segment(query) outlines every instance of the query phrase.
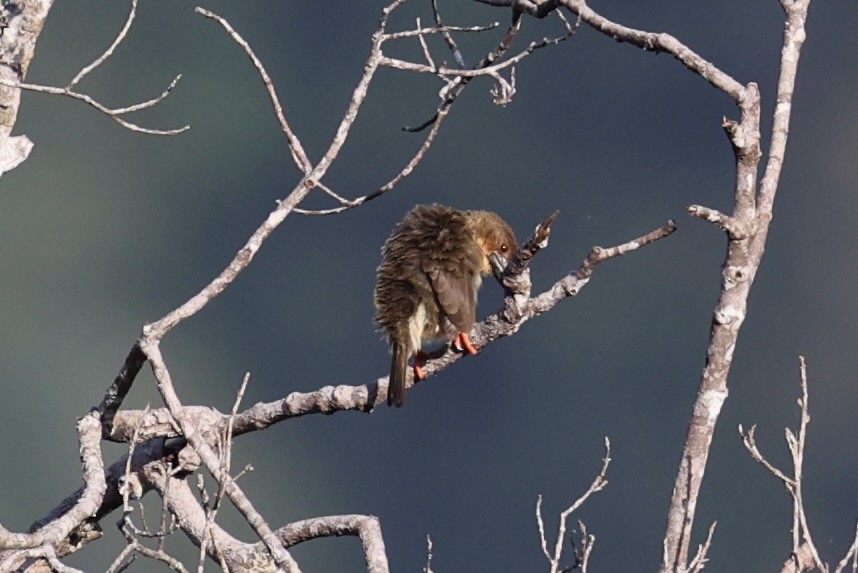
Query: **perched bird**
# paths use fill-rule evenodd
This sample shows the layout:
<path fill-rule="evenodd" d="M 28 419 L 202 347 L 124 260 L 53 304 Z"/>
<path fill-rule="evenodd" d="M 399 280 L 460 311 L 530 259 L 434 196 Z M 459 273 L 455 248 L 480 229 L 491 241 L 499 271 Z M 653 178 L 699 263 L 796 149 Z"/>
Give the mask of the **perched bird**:
<path fill-rule="evenodd" d="M 510 257 L 517 249 L 516 239 L 510 226 L 497 214 L 486 211 L 462 211 L 441 205 L 416 205 L 394 228 L 382 249 L 382 262 L 378 268 L 374 299 L 377 314 L 375 320 L 381 331 L 385 332 L 392 348 L 392 359 L 388 393 L 388 405 L 403 405 L 409 358 L 415 355 L 414 374 L 416 379 L 423 378 L 421 346 L 426 342 L 446 338 L 461 350 L 474 354 L 478 353 L 470 340 L 469 333 L 475 322 L 478 289 L 484 276 L 501 273 Z"/>

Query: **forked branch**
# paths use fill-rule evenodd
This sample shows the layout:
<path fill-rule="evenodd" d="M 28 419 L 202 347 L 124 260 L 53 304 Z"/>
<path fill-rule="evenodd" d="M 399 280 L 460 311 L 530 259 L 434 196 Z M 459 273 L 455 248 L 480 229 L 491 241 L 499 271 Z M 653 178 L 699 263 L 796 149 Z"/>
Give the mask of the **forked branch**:
<path fill-rule="evenodd" d="M 757 444 L 754 425 L 746 432 L 741 424 L 738 428 L 744 446 L 754 460 L 782 482 L 790 496 L 793 504 L 792 519 L 792 549 L 790 557 L 784 564 L 781 573 L 796 573 L 817 570 L 823 573 L 829 573 L 830 567 L 821 558 L 812 536 L 806 513 L 803 492 L 804 469 L 803 465 L 806 448 L 807 427 L 810 421 L 807 368 L 804 356 L 799 356 L 801 396 L 797 402 L 800 410 L 799 426 L 797 431 L 785 429 L 785 436 L 792 463 L 792 475 L 778 468 L 763 455 Z M 834 570 L 835 573 L 842 573 L 850 563 L 858 565 L 858 524 L 855 537 L 852 544 Z"/>
<path fill-rule="evenodd" d="M 587 571 L 589 557 L 595 541 L 595 536 L 587 533 L 586 528 L 579 519 L 579 525 L 582 531 L 583 539 L 581 551 L 576 553 L 572 567 L 562 568 L 560 563 L 563 556 L 569 517 L 583 505 L 591 495 L 600 491 L 606 487 L 608 483 L 606 476 L 611 460 L 610 453 L 610 438 L 604 437 L 605 453 L 602 467 L 599 473 L 585 492 L 560 513 L 556 539 L 553 551 L 549 551 L 549 543 L 546 537 L 542 508 L 542 495 L 537 496 L 535 513 L 542 551 L 549 564 L 549 573 L 560 573 L 575 568 L 580 568 L 583 573 Z"/>

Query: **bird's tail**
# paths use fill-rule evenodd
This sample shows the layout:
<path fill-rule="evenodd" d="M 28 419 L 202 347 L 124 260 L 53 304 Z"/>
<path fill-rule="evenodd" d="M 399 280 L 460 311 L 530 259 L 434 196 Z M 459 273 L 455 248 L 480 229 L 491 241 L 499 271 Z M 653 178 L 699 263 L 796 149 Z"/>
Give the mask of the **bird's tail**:
<path fill-rule="evenodd" d="M 400 407 L 404 404 L 406 378 L 407 378 L 409 352 L 406 345 L 399 342 L 394 342 L 392 354 L 391 370 L 389 380 L 387 404 L 393 406 Z"/>

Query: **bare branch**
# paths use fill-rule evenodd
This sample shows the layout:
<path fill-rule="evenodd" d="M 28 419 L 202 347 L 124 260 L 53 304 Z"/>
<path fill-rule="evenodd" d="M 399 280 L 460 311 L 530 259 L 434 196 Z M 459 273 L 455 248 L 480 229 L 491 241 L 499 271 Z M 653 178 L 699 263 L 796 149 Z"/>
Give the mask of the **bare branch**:
<path fill-rule="evenodd" d="M 556 541 L 553 554 L 549 553 L 542 514 L 542 495 L 538 496 L 536 506 L 536 516 L 542 551 L 550 565 L 550 573 L 557 573 L 561 571 L 560 561 L 562 557 L 564 544 L 566 537 L 567 520 L 571 514 L 579 508 L 593 494 L 602 490 L 607 484 L 606 473 L 611 461 L 610 454 L 610 439 L 605 436 L 605 454 L 602 467 L 599 473 L 586 491 L 560 514 Z M 592 539 L 585 544 L 585 555 L 588 560 L 592 547 Z"/>
<path fill-rule="evenodd" d="M 34 55 L 37 42 L 53 2 L 27 2 L 25 3 L 7 3 L 2 6 L 3 20 L 2 41 L 0 41 L 0 62 L 5 62 L 0 67 L 0 80 L 13 83 L 20 82 L 25 78 Z M 0 85 L 0 109 L 3 117 L 0 123 L 0 175 L 16 167 L 25 161 L 33 147 L 32 141 L 24 135 L 12 136 L 21 102 L 21 91 Z"/>
<path fill-rule="evenodd" d="M 251 373 L 247 372 L 244 377 L 237 393 L 224 433 L 223 443 L 220 448 L 220 471 L 226 475 L 230 475 L 231 467 L 231 458 L 233 442 L 233 432 L 234 420 L 249 381 Z M 226 481 L 219 481 L 217 493 L 213 505 L 206 508 L 207 515 L 205 532 L 200 544 L 198 572 L 203 573 L 204 563 L 208 541 L 212 539 L 211 528 L 215 521 L 217 513 L 225 493 Z M 199 476 L 201 482 L 203 476 Z M 209 502 L 204 499 L 205 504 Z"/>
<path fill-rule="evenodd" d="M 512 312 L 506 310 L 488 317 L 475 326 L 472 339 L 480 349 L 501 337 L 512 336 L 530 319 L 549 311 L 563 299 L 576 295 L 589 281 L 597 266 L 603 262 L 646 246 L 672 234 L 677 228 L 672 221 L 652 232 L 623 244 L 608 248 L 594 247 L 579 268 L 558 281 L 548 290 L 532 298 L 527 295 L 523 301 L 519 301 L 520 293 L 530 293 L 530 279 L 520 279 L 527 271 L 527 266 L 535 253 L 546 246 L 555 214 L 537 227 L 532 238 L 525 243 L 511 262 L 502 280 L 508 290 L 506 302 L 519 310 Z M 234 436 L 263 429 L 287 419 L 318 413 L 330 414 L 338 411 L 351 410 L 370 412 L 380 400 L 385 400 L 387 379 L 384 377 L 364 385 L 325 386 L 311 392 L 293 392 L 281 400 L 257 404 L 235 415 Z M 143 438 L 177 436 L 178 432 L 171 423 L 172 418 L 165 409 L 154 409 L 147 414 L 147 422 L 141 430 Z M 224 431 L 228 417 L 210 408 L 184 406 L 185 415 L 200 429 L 207 427 L 215 431 Z M 117 441 L 127 441 L 141 416 L 141 411 L 127 410 L 117 414 L 109 439 Z M 460 352 L 449 350 L 426 363 L 427 378 L 438 374 L 462 356 Z"/>
<path fill-rule="evenodd" d="M 743 239 L 748 237 L 749 232 L 741 222 L 732 217 L 713 209 L 698 205 L 692 205 L 688 207 L 688 213 L 692 216 L 704 219 L 719 226 L 727 232 L 729 237 L 735 240 Z"/>
<path fill-rule="evenodd" d="M 697 548 L 698 550 L 695 556 L 689 564 L 689 573 L 698 573 L 702 571 L 708 561 L 707 555 L 711 546 L 712 540 L 717 524 L 717 522 L 713 522 L 710 527 L 705 542 Z"/>
<path fill-rule="evenodd" d="M 648 51 L 670 53 L 689 69 L 735 100 L 737 104 L 741 104 L 745 95 L 745 87 L 712 63 L 706 60 L 670 34 L 648 32 L 624 26 L 608 19 L 597 13 L 588 6 L 585 0 L 557 0 L 557 2 L 579 16 L 587 24 L 604 34 L 620 42 L 626 42 Z"/>
<path fill-rule="evenodd" d="M 782 571 L 795 573 L 817 569 L 825 573 L 829 572 L 829 567 L 821 559 L 812 537 L 805 510 L 803 494 L 803 465 L 806 443 L 807 427 L 810 421 L 809 410 L 809 397 L 806 362 L 804 357 L 799 357 L 802 395 L 798 402 L 800 414 L 798 437 L 787 428 L 785 434 L 792 461 L 793 476 L 789 477 L 783 471 L 779 470 L 763 458 L 756 445 L 753 434 L 754 427 L 747 433 L 742 433 L 743 441 L 754 459 L 762 464 L 767 470 L 784 483 L 793 503 L 792 544 L 792 555 L 784 564 Z M 847 565 L 849 560 L 858 557 L 858 528 L 856 528 L 856 537 L 835 571 L 840 572 Z"/>
<path fill-rule="evenodd" d="M 50 516 L 46 520 L 36 523 L 29 533 L 13 533 L 0 526 L 0 548 L 11 550 L 0 553 L 0 571 L 11 571 L 20 566 L 26 559 L 37 556 L 48 560 L 56 571 L 71 571 L 57 561 L 54 547 L 64 541 L 74 529 L 97 512 L 105 493 L 106 485 L 100 447 L 101 435 L 101 424 L 97 413 L 92 412 L 79 420 L 77 426 L 80 444 L 80 456 L 83 468 L 84 486 L 78 497 L 62 508 L 62 512 Z"/>
<path fill-rule="evenodd" d="M 162 398 L 179 424 L 186 439 L 206 465 L 209 471 L 218 482 L 223 484 L 227 495 L 232 502 L 266 546 L 277 564 L 289 573 L 300 573 L 300 567 L 281 543 L 247 497 L 227 473 L 222 471 L 217 457 L 200 433 L 183 414 L 183 407 L 175 392 L 169 372 L 162 358 L 158 344 L 147 340 L 141 346 L 151 365 Z"/>
<path fill-rule="evenodd" d="M 360 537 L 364 553 L 368 573 L 388 573 L 388 563 L 380 523 L 377 517 L 364 515 L 336 515 L 308 519 L 296 522 L 278 529 L 276 533 L 285 546 L 290 547 L 309 540 L 323 537 L 348 535 Z"/>
<path fill-rule="evenodd" d="M 303 174 L 308 175 L 312 169 L 312 164 L 305 152 L 300 141 L 287 121 L 277 94 L 270 77 L 261 62 L 257 57 L 248 43 L 234 29 L 225 18 L 198 6 L 195 11 L 200 14 L 219 23 L 236 43 L 244 50 L 245 54 L 249 57 L 260 76 L 267 91 L 282 131 L 286 137 L 293 160 Z"/>
<path fill-rule="evenodd" d="M 3 61 L 23 61 L 17 75 L 4 74 L 0 75 L 0 85 L 13 89 L 2 92 L 11 91 L 9 106 L 3 101 L 3 109 L 13 109 L 12 120 L 8 125 L 14 125 L 14 115 L 17 111 L 21 90 L 64 96 L 81 101 L 94 108 L 127 129 L 142 133 L 156 135 L 175 135 L 189 129 L 187 125 L 180 128 L 163 130 L 143 127 L 123 118 L 125 114 L 155 106 L 166 98 L 172 91 L 182 75 L 177 76 L 159 96 L 143 102 L 126 107 L 112 109 L 102 104 L 92 97 L 74 89 L 76 85 L 90 73 L 112 56 L 116 49 L 127 36 L 135 18 L 138 0 L 132 0 L 128 18 L 110 46 L 94 61 L 79 71 L 64 88 L 31 84 L 23 82 L 35 44 L 35 40 L 41 30 L 42 22 L 51 3 L 28 3 L 19 16 L 28 20 L 25 36 L 29 36 L 29 42 L 17 42 L 22 47 L 27 46 L 23 53 L 7 58 L 2 58 Z M 6 152 L 0 154 L 0 158 L 9 154 L 4 134 L 0 134 L 0 148 Z M 16 156 L 21 160 L 26 157 L 30 146 Z M 37 7 L 45 10 L 43 14 L 35 14 Z M 22 140 L 15 143 L 21 144 Z"/>
<path fill-rule="evenodd" d="M 836 567 L 835 573 L 842 573 L 851 560 L 852 564 L 851 570 L 852 568 L 853 573 L 858 569 L 858 524 L 856 524 L 856 529 L 852 544 Z"/>
<path fill-rule="evenodd" d="M 12 556 L 0 561 L 0 570 L 5 571 L 13 571 L 22 565 L 22 563 L 28 559 L 41 559 L 47 562 L 49 569 L 58 573 L 83 573 L 83 571 L 63 564 L 58 558 L 52 545 L 45 544 L 40 546 L 17 551 L 16 550 Z"/>
<path fill-rule="evenodd" d="M 442 124 L 448 113 L 449 107 L 441 109 L 433 124 L 432 128 L 418 150 L 401 170 L 390 180 L 380 188 L 370 193 L 352 200 L 347 200 L 332 192 L 327 193 L 341 202 L 341 207 L 321 210 L 309 210 L 294 208 L 295 212 L 307 215 L 326 215 L 339 213 L 358 206 L 377 198 L 393 189 L 396 185 L 413 172 L 414 168 L 421 162 L 434 142 Z"/>
<path fill-rule="evenodd" d="M 762 211 L 770 217 L 780 175 L 785 157 L 796 77 L 801 49 L 806 38 L 805 26 L 810 0 L 796 0 L 787 4 L 783 3 L 787 18 L 781 57 L 780 73 L 777 90 L 777 96 L 769 155 L 764 174 L 760 185 L 758 203 Z"/>
<path fill-rule="evenodd" d="M 366 98 L 369 86 L 378 68 L 381 57 L 382 32 L 390 12 L 402 4 L 404 0 L 397 0 L 384 9 L 379 29 L 373 36 L 373 44 L 370 55 L 364 67 L 364 72 L 356 87 L 329 147 L 319 162 L 308 171 L 286 198 L 278 202 L 276 207 L 255 231 L 223 271 L 197 294 L 156 322 L 144 326 L 144 337 L 160 340 L 164 335 L 181 322 L 197 313 L 231 284 L 242 271 L 247 268 L 264 242 L 285 219 L 307 196 L 323 178 L 344 145 L 361 107 Z"/>
<path fill-rule="evenodd" d="M 753 459 L 762 465 L 774 475 L 783 481 L 788 490 L 792 490 L 797 485 L 795 481 L 773 465 L 762 455 L 756 443 L 755 433 L 756 429 L 756 424 L 752 425 L 748 432 L 744 432 L 744 427 L 740 424 L 738 428 L 739 433 L 742 438 L 743 444 L 751 455 Z"/>
<path fill-rule="evenodd" d="M 537 50 L 563 41 L 575 33 L 575 27 L 565 22 L 567 32 L 564 36 L 533 42 L 518 54 L 496 65 L 491 65 L 506 53 L 520 29 L 520 18 L 515 21 L 497 47 L 491 52 L 473 69 L 437 67 L 424 40 L 425 35 L 441 34 L 452 41 L 451 32 L 482 32 L 494 29 L 498 23 L 482 26 L 444 26 L 439 23 L 436 27 L 422 27 L 418 19 L 417 29 L 398 32 L 384 33 L 387 19 L 383 19 L 376 36 L 377 45 L 374 51 L 378 65 L 406 71 L 436 75 L 444 81 L 445 85 L 440 94 L 441 102 L 433 117 L 416 127 L 405 127 L 404 131 L 419 132 L 431 126 L 431 130 L 417 152 L 400 172 L 377 190 L 360 197 L 351 200 L 329 193 L 340 203 L 339 207 L 315 210 L 295 209 L 299 213 L 309 215 L 327 215 L 336 214 L 359 206 L 390 191 L 420 163 L 436 138 L 442 122 L 448 114 L 450 108 L 470 80 L 476 77 L 488 77 L 495 80 L 496 86 L 493 90 L 496 103 L 504 105 L 510 101 L 515 91 L 514 65 Z M 410 62 L 384 56 L 381 49 L 385 41 L 418 37 L 427 64 Z M 506 68 L 511 68 L 511 80 L 506 80 L 499 73 Z M 441 19 L 436 10 L 436 22 Z"/>
<path fill-rule="evenodd" d="M 131 388 L 133 381 L 147 359 L 137 343 L 131 349 L 114 381 L 105 393 L 97 409 L 101 417 L 105 438 L 109 438 L 113 428 L 113 422 L 118 410 Z M 139 426 L 133 423 L 132 427 L 136 430 Z"/>
<path fill-rule="evenodd" d="M 109 108 L 88 95 L 75 91 L 68 87 L 63 88 L 12 81 L 0 78 L 0 85 L 34 92 L 66 96 L 85 103 L 102 113 L 123 127 L 132 131 L 153 135 L 161 135 L 165 136 L 176 135 L 191 128 L 187 125 L 179 128 L 162 130 L 160 129 L 146 128 L 124 119 L 122 115 L 143 109 L 150 108 L 164 100 L 171 92 L 182 76 L 178 75 L 159 96 L 143 102 L 122 108 Z"/>
<path fill-rule="evenodd" d="M 107 60 L 113 54 L 115 50 L 127 35 L 132 25 L 136 15 L 138 0 L 132 0 L 128 17 L 125 24 L 112 43 L 103 54 L 90 64 L 79 71 L 77 75 L 72 79 L 66 87 L 70 90 L 87 75 Z"/>
<path fill-rule="evenodd" d="M 435 22 L 438 29 L 443 30 L 442 35 L 453 55 L 454 59 L 461 68 L 467 67 L 463 56 L 457 45 L 453 36 L 449 30 L 444 30 L 444 28 L 437 0 L 432 0 L 432 9 Z M 421 42 L 422 44 L 424 41 L 422 35 L 420 36 Z M 429 539 L 430 548 L 431 550 L 431 539 Z"/>
<path fill-rule="evenodd" d="M 156 490 L 162 497 L 170 512 L 176 516 L 179 525 L 192 542 L 199 544 L 207 530 L 205 512 L 185 479 L 175 477 L 161 461 L 154 461 L 142 467 L 141 476 L 147 486 Z M 208 534 L 213 538 L 209 544 L 208 555 L 214 559 L 220 559 L 214 548 L 221 552 L 230 571 L 248 571 L 265 570 L 275 565 L 265 546 L 241 542 L 228 534 L 215 523 L 208 530 Z"/>
<path fill-rule="evenodd" d="M 431 565 L 433 555 L 432 551 L 433 549 L 433 545 L 432 541 L 431 536 L 427 535 L 427 559 L 426 564 L 423 570 L 424 573 L 433 573 Z"/>

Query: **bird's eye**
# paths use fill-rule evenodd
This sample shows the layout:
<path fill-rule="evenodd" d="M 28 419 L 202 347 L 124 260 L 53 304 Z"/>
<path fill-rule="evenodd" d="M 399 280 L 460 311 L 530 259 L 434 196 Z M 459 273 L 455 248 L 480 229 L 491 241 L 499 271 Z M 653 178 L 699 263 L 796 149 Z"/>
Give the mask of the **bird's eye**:
<path fill-rule="evenodd" d="M 502 253 L 506 253 L 508 250 L 508 245 L 504 243 L 500 245 L 500 250 Z"/>

